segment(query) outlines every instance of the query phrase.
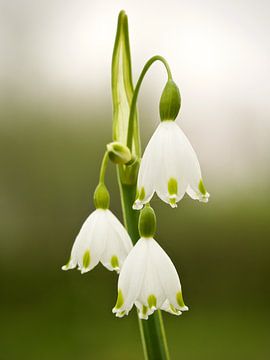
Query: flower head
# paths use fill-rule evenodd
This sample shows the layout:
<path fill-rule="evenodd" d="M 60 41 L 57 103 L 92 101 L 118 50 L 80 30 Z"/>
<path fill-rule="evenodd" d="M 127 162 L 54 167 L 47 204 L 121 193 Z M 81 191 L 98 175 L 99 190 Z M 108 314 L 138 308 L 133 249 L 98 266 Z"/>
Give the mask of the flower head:
<path fill-rule="evenodd" d="M 123 226 L 115 216 L 109 209 L 96 209 L 86 220 L 75 240 L 71 253 L 71 257 L 67 264 L 62 267 L 63 270 L 67 270 L 75 268 L 77 265 L 82 274 L 93 269 L 98 264 L 99 260 L 107 269 L 119 271 L 124 261 L 132 247 L 132 242 L 127 232 Z"/>
<path fill-rule="evenodd" d="M 196 154 L 189 141 L 178 125 L 172 120 L 167 120 L 160 123 L 149 142 L 143 155 L 138 177 L 138 192 L 137 197 L 133 206 L 136 209 L 141 209 L 143 205 L 149 202 L 155 192 L 164 201 L 173 207 L 177 207 L 176 203 L 181 200 L 185 192 L 192 198 L 204 202 L 208 201 L 209 196 L 203 184 L 200 167 Z"/>
<path fill-rule="evenodd" d="M 157 308 L 162 309 L 176 315 L 180 315 L 182 311 L 188 310 L 183 301 L 179 277 L 173 264 L 169 257 L 153 238 L 156 228 L 156 219 L 154 211 L 148 204 L 140 213 L 139 224 L 139 232 L 141 237 L 128 255 L 120 272 L 118 284 L 118 297 L 117 302 L 113 310 L 117 317 L 121 317 L 128 314 L 134 303 L 139 310 L 139 317 L 146 320 Z"/>
<path fill-rule="evenodd" d="M 110 196 L 106 186 L 101 182 L 97 187 L 94 194 L 94 201 L 97 209 L 87 218 L 75 240 L 71 253 L 71 257 L 67 264 L 62 267 L 63 270 L 67 270 L 75 268 L 77 265 L 82 274 L 94 268 L 98 264 L 99 260 L 104 266 L 110 270 L 114 270 L 119 271 L 125 259 L 133 246 L 130 238 L 126 230 L 113 213 L 108 209 Z"/>
<path fill-rule="evenodd" d="M 157 309 L 161 309 L 176 315 L 180 315 L 182 311 L 188 310 L 183 301 L 180 281 L 174 265 L 169 257 L 153 238 L 141 238 L 132 249 L 124 263 L 120 273 L 118 284 L 118 297 L 117 302 L 113 310 L 117 317 L 121 317 L 128 314 L 134 303 L 139 311 L 139 318 L 146 319 Z"/>

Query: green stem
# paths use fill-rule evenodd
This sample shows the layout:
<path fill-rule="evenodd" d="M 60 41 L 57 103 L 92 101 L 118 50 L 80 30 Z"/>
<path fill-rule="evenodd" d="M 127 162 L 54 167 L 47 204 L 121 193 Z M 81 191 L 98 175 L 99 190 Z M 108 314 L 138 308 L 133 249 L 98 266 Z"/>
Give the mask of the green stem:
<path fill-rule="evenodd" d="M 169 360 L 169 355 L 166 337 L 161 312 L 158 310 L 148 318 L 148 320 L 139 320 L 139 324 L 145 358 L 147 360 Z M 118 179 L 120 190 L 122 208 L 125 226 L 134 244 L 138 241 L 139 237 L 138 226 L 139 211 L 131 209 L 136 195 L 136 184 L 125 184 L 121 182 L 120 169 L 118 169 Z"/>
<path fill-rule="evenodd" d="M 100 169 L 99 182 L 100 183 L 104 183 L 106 170 L 107 169 L 108 161 L 108 151 L 106 151 L 103 157 Z"/>
<path fill-rule="evenodd" d="M 113 110 L 113 136 L 114 140 L 123 142 L 127 141 L 129 148 L 138 159 L 132 166 L 118 165 L 118 179 L 120 191 L 123 216 L 126 229 L 127 229 L 134 244 L 139 240 L 138 224 L 139 211 L 131 209 L 136 195 L 136 188 L 139 160 L 141 152 L 140 143 L 139 125 L 136 110 L 136 103 L 140 86 L 145 75 L 150 66 L 156 61 L 159 60 L 165 65 L 169 80 L 172 76 L 169 66 L 165 59 L 160 56 L 155 56 L 148 61 L 144 68 L 134 91 L 133 90 L 130 50 L 128 28 L 128 20 L 124 11 L 120 11 L 118 23 L 112 62 L 112 84 Z M 168 360 L 169 358 L 167 343 L 161 314 L 158 310 L 146 320 L 139 320 L 140 330 L 145 358 L 147 360 Z M 128 130 L 127 139 L 125 138 L 126 132 L 120 140 L 121 131 L 119 129 L 119 121 L 128 126 Z M 129 114 L 125 117 L 122 116 L 126 114 L 125 109 L 126 101 L 130 108 Z M 126 122 L 129 115 L 129 123 Z M 104 173 L 101 177 L 104 181 Z"/>
<path fill-rule="evenodd" d="M 131 152 L 132 150 L 132 145 L 134 129 L 134 124 L 136 120 L 136 105 L 140 87 L 145 76 L 148 70 L 155 61 L 161 61 L 164 65 L 166 69 L 168 77 L 168 80 L 173 78 L 172 77 L 171 71 L 169 65 L 166 60 L 162 56 L 156 55 L 149 59 L 146 63 L 142 71 L 135 88 L 134 91 L 131 104 L 129 117 L 128 128 L 127 141 L 127 145 L 129 148 Z"/>

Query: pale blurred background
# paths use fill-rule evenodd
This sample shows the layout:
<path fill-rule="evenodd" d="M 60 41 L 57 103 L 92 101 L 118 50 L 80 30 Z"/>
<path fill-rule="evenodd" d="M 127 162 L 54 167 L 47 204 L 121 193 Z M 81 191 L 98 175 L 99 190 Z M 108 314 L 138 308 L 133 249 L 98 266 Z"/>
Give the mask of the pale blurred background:
<path fill-rule="evenodd" d="M 269 340 L 269 278 L 270 224 L 269 220 L 270 128 L 270 5 L 269 1 L 208 1 L 142 1 L 0 0 L 0 160 L 1 165 L 0 188 L 0 230 L 1 238 L 0 261 L 1 301 L 0 360 L 35 359 L 141 359 L 142 355 L 135 314 L 124 320 L 115 319 L 111 313 L 115 298 L 116 276 L 100 268 L 83 276 L 76 272 L 61 273 L 60 266 L 66 261 L 75 236 L 85 218 L 93 208 L 91 199 L 98 177 L 99 165 L 105 144 L 111 140 L 111 120 L 110 67 L 118 13 L 124 8 L 129 17 L 134 82 L 148 58 L 156 54 L 163 55 L 169 62 L 182 96 L 182 108 L 178 122 L 189 137 L 199 157 L 206 185 L 212 196 L 208 205 L 199 204 L 187 199 L 183 200 L 176 211 L 172 211 L 157 199 L 153 202 L 158 214 L 158 239 L 172 258 L 181 275 L 186 301 L 192 310 L 180 318 L 164 315 L 173 359 L 266 359 L 270 357 Z M 145 80 L 139 99 L 141 127 L 144 147 L 158 123 L 158 102 L 166 77 L 161 64 L 155 64 Z M 117 185 L 112 168 L 109 173 L 113 210 L 121 217 Z"/>

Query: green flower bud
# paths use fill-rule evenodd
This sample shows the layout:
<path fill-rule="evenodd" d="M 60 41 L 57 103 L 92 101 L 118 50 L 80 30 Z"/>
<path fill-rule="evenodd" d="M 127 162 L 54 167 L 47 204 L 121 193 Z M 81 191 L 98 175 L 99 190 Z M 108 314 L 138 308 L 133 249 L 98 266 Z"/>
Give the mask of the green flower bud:
<path fill-rule="evenodd" d="M 94 193 L 94 202 L 96 209 L 107 209 L 109 208 L 110 200 L 110 196 L 108 191 L 104 183 L 99 183 Z"/>
<path fill-rule="evenodd" d="M 112 162 L 116 164 L 126 164 L 128 163 L 132 160 L 132 156 L 130 151 L 128 147 L 119 142 L 113 142 L 108 144 L 107 143 L 107 148 L 109 157 Z"/>
<path fill-rule="evenodd" d="M 138 224 L 140 236 L 146 238 L 153 238 L 154 235 L 156 230 L 156 218 L 155 213 L 153 209 L 150 205 L 146 205 L 140 212 L 139 221 L 139 226 Z"/>
<path fill-rule="evenodd" d="M 169 79 L 166 84 L 161 96 L 159 107 L 161 121 L 171 120 L 175 120 L 179 112 L 181 104 L 181 98 L 179 90 L 177 86 L 172 79 Z"/>

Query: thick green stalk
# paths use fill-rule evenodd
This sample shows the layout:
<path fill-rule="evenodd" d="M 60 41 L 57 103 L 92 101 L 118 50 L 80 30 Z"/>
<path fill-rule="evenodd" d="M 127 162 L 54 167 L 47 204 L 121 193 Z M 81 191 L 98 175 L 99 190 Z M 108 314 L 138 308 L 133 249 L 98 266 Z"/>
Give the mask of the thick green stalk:
<path fill-rule="evenodd" d="M 141 153 L 140 144 L 139 127 L 136 109 L 136 101 L 132 82 L 131 61 L 128 28 L 128 21 L 125 12 L 121 11 L 119 15 L 112 62 L 112 87 L 113 109 L 113 140 L 122 142 L 124 145 L 129 133 L 129 147 L 134 155 L 139 159 Z M 138 168 L 139 164 L 137 160 L 132 166 L 118 165 L 118 179 L 120 191 L 123 216 L 126 229 L 127 229 L 134 244 L 138 241 L 139 237 L 138 226 L 139 211 L 131 209 L 136 196 L 136 188 Z M 161 313 L 157 311 L 146 320 L 139 320 L 139 324 L 144 352 L 145 360 L 168 360 L 169 356 L 166 338 L 163 325 Z M 165 59 L 159 56 L 156 56 L 148 61 L 139 80 L 141 82 L 147 70 L 155 60 L 159 60 L 163 62 L 168 72 L 168 77 L 171 77 L 170 71 Z M 140 85 L 137 84 L 136 97 L 137 98 Z M 132 105 L 132 113 L 130 110 Z"/>
<path fill-rule="evenodd" d="M 168 360 L 169 356 L 168 347 L 161 312 L 157 310 L 153 315 L 149 316 L 148 320 L 139 320 L 139 324 L 141 335 L 145 358 L 147 360 Z M 132 207 L 136 193 L 136 184 L 127 185 L 121 182 L 120 173 L 118 170 L 118 178 L 120 190 L 122 208 L 125 225 L 134 244 L 139 239 L 138 224 L 139 211 L 131 209 Z"/>

